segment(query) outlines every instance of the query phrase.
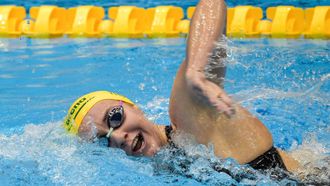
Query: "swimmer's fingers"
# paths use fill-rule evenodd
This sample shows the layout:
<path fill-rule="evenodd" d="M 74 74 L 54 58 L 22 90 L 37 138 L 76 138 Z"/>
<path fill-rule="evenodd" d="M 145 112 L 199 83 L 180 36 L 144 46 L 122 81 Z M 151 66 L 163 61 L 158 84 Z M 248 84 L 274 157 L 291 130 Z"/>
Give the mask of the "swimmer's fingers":
<path fill-rule="evenodd" d="M 233 103 L 231 98 L 225 93 L 225 91 L 216 85 L 215 85 L 218 90 L 217 98 L 220 100 L 221 100 L 227 105 L 231 107 Z"/>
<path fill-rule="evenodd" d="M 222 112 L 229 116 L 233 115 L 235 112 L 232 105 L 233 104 L 231 99 L 225 92 L 225 91 L 218 86 L 212 82 L 208 81 L 207 83 L 208 89 L 207 87 L 205 95 L 206 94 L 212 106 L 214 106 L 217 110 L 218 112 Z"/>
<path fill-rule="evenodd" d="M 194 95 L 202 102 L 203 102 L 217 109 L 218 112 L 224 113 L 228 116 L 230 116 L 234 114 L 234 110 L 232 106 L 232 101 L 229 96 L 225 93 L 225 91 L 218 86 L 212 82 L 206 79 L 203 73 L 191 73 L 186 76 L 187 80 L 187 83 L 188 87 L 192 93 Z"/>

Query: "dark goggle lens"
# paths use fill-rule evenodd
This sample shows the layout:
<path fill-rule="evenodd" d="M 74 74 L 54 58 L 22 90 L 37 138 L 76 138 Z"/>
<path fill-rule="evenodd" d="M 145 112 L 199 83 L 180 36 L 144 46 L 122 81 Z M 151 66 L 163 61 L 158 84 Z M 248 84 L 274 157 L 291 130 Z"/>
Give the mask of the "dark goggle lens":
<path fill-rule="evenodd" d="M 110 127 L 115 128 L 119 127 L 121 125 L 122 119 L 123 118 L 122 113 L 116 113 L 109 119 L 110 121 Z"/>
<path fill-rule="evenodd" d="M 116 128 L 120 127 L 120 126 L 122 123 L 124 117 L 123 112 L 124 114 L 123 109 L 123 107 L 118 107 L 120 108 L 114 108 L 109 114 L 108 122 L 109 128 Z"/>

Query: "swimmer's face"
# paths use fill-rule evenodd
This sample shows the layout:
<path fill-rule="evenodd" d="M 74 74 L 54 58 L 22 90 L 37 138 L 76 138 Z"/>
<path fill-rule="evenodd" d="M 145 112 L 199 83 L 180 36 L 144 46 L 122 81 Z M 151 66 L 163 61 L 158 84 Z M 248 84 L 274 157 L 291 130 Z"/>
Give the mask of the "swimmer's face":
<path fill-rule="evenodd" d="M 120 127 L 115 129 L 108 140 L 108 146 L 110 147 L 123 149 L 128 155 L 138 156 L 140 155 L 151 156 L 155 154 L 160 148 L 162 146 L 159 131 L 155 125 L 146 119 L 141 110 L 128 104 L 124 103 L 123 105 L 125 117 Z M 97 103 L 89 110 L 87 114 L 84 118 L 82 123 L 79 129 L 79 136 L 86 138 L 90 138 L 91 136 L 92 130 L 96 131 L 96 136 L 101 137 L 105 137 L 109 130 L 109 127 L 107 123 L 107 116 L 110 110 L 116 106 L 120 105 L 119 101 L 109 100 L 104 100 Z"/>

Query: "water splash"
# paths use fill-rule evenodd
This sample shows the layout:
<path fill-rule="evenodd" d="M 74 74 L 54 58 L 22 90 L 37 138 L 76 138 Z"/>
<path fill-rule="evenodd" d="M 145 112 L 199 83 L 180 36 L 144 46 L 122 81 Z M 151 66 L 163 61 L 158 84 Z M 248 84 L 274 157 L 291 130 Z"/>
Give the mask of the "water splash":
<path fill-rule="evenodd" d="M 232 163 L 234 168 L 228 168 L 229 173 L 213 171 L 212 162 L 220 162 L 220 169 L 226 165 L 227 160 L 213 159 L 211 148 L 196 145 L 186 149 L 188 156 L 172 156 L 166 153 L 157 160 L 127 157 L 121 150 L 106 148 L 102 140 L 88 143 L 67 134 L 60 126 L 60 122 L 45 122 L 60 120 L 65 115 L 70 103 L 82 94 L 92 91 L 103 89 L 118 91 L 135 100 L 151 119 L 158 123 L 169 124 L 167 112 L 170 89 L 176 71 L 184 56 L 184 40 L 177 39 L 167 40 L 138 40 L 122 41 L 107 39 L 74 40 L 65 38 L 50 40 L 2 40 L 0 71 L 4 78 L 0 78 L 1 83 L 0 106 L 0 179 L 2 185 L 104 185 L 108 184 L 137 185 L 157 185 L 161 184 L 180 185 L 197 185 L 222 183 L 267 184 L 280 184 L 291 181 L 275 182 L 268 176 L 251 174 L 256 180 L 249 177 L 238 181 L 235 177 L 235 170 L 244 172 L 245 168 Z M 310 150 L 322 153 L 315 163 L 308 164 L 321 170 L 328 165 L 322 158 L 329 155 L 329 107 L 329 63 L 328 41 L 316 40 L 268 40 L 238 39 L 227 42 L 229 46 L 227 53 L 229 57 L 227 75 L 225 83 L 226 90 L 231 94 L 251 112 L 261 119 L 273 134 L 275 146 L 294 152 L 300 149 L 302 144 L 309 144 Z M 316 133 L 316 142 L 306 140 L 306 134 Z M 164 161 L 158 165 L 175 166 L 167 170 L 166 168 L 158 170 L 155 162 Z M 25 87 L 30 84 L 46 84 L 46 87 Z M 54 53 L 45 55 L 34 51 L 49 50 Z M 186 171 L 176 166 L 188 162 Z M 95 50 L 98 55 L 83 55 Z M 144 83 L 143 91 L 138 91 L 140 83 Z M 126 47 L 119 48 L 115 45 L 121 43 Z M 131 42 L 139 44 L 136 46 L 125 44 Z M 42 78 L 50 75 L 57 78 Z M 172 157 L 169 162 L 163 160 Z M 325 155 L 320 149 L 325 148 Z M 306 156 L 314 157 L 306 152 Z M 117 81 L 111 81 L 113 76 Z M 25 125 L 31 122 L 35 124 Z"/>
<path fill-rule="evenodd" d="M 281 170 L 276 169 L 263 172 L 256 171 L 247 165 L 239 165 L 234 159 L 225 159 L 215 156 L 213 146 L 211 143 L 208 146 L 197 144 L 192 136 L 182 132 L 173 134 L 173 139 L 177 147 L 169 146 L 161 150 L 153 159 L 155 166 L 155 172 L 160 175 L 163 174 L 173 174 L 183 176 L 197 180 L 197 181 L 207 185 L 236 185 L 241 184 L 241 185 L 274 184 L 296 184 L 300 182 L 294 177 L 289 175 Z"/>
<path fill-rule="evenodd" d="M 317 141 L 317 137 L 315 131 L 306 135 L 301 145 L 293 144 L 292 148 L 295 149 L 289 153 L 297 160 L 298 160 L 301 166 L 296 174 L 297 177 L 301 178 L 302 182 L 313 185 L 326 185 L 330 183 L 330 156 L 329 158 L 330 151 L 325 145 Z M 323 129 L 329 134 L 330 132 L 330 127 Z"/>
<path fill-rule="evenodd" d="M 169 99 L 161 96 L 155 96 L 155 97 L 144 106 L 145 105 L 141 105 L 140 108 L 147 111 L 147 118 L 155 123 L 160 124 L 167 124 L 169 123 L 168 119 L 169 117 L 168 113 L 169 103 Z"/>
<path fill-rule="evenodd" d="M 61 126 L 61 122 L 54 122 L 41 125 L 27 124 L 22 134 L 15 134 L 8 136 L 0 134 L 0 154 L 1 170 L 7 171 L 0 171 L 0 178 L 5 185 L 20 184 L 38 184 L 42 183 L 52 185 L 73 185 L 88 184 L 92 185 L 103 184 L 118 184 L 122 185 L 140 182 L 145 184 L 156 185 L 160 182 L 164 183 L 181 184 L 186 181 L 192 184 L 223 185 L 250 184 L 269 184 L 298 183 L 290 179 L 274 180 L 270 173 L 261 173 L 245 165 L 240 165 L 231 159 L 222 159 L 215 156 L 212 144 L 208 146 L 197 144 L 192 136 L 182 133 L 176 134 L 173 139 L 179 145 L 180 149 L 164 148 L 153 158 L 135 157 L 128 157 L 121 149 L 106 148 L 106 140 L 101 139 L 90 143 L 71 135 L 67 134 Z M 329 160 L 327 155 L 330 151 L 317 141 L 313 134 L 309 134 L 302 145 L 292 146 L 293 150 L 290 154 L 301 162 L 308 171 L 301 172 L 295 176 L 306 182 L 323 182 L 329 178 Z"/>
<path fill-rule="evenodd" d="M 62 121 L 61 122 L 47 123 L 43 125 L 35 125 L 31 124 L 26 126 L 23 133 L 19 135 L 15 134 L 10 136 L 0 135 L 0 153 L 1 169 L 6 171 L 0 173 L 0 177 L 3 183 L 8 183 L 8 185 L 27 184 L 37 185 L 42 184 L 59 185 L 77 185 L 86 184 L 90 185 L 105 184 L 116 184 L 127 172 L 132 171 L 135 175 L 123 182 L 118 182 L 124 185 L 135 179 L 140 175 L 148 177 L 152 175 L 152 167 L 144 164 L 140 161 L 136 161 L 127 157 L 121 150 L 107 148 L 101 140 L 94 143 L 88 143 L 74 136 L 67 134 L 61 126 Z M 107 179 L 111 176 L 111 180 Z"/>

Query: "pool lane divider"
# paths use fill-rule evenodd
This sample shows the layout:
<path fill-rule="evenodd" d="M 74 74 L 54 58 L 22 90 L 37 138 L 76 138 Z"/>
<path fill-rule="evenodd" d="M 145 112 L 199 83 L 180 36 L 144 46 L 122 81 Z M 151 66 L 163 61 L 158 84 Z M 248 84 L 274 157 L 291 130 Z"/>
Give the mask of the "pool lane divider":
<path fill-rule="evenodd" d="M 107 10 L 108 15 L 103 7 L 91 6 L 80 6 L 66 9 L 56 6 L 47 6 L 31 7 L 28 16 L 25 8 L 20 6 L 10 5 L 8 6 L 0 6 L 0 35 L 3 37 L 18 37 L 23 36 L 40 38 L 61 37 L 65 35 L 72 37 L 111 37 L 134 38 L 148 37 L 152 38 L 157 37 L 174 37 L 187 36 L 189 29 L 190 21 L 195 11 L 195 7 L 189 7 L 186 11 L 186 19 L 184 15 L 184 11 L 181 7 L 171 6 L 159 6 L 146 9 L 134 6 L 125 6 L 111 7 Z M 227 22 L 226 29 L 228 37 L 259 37 L 286 38 L 297 38 L 301 37 L 310 38 L 330 38 L 330 6 L 318 6 L 311 8 L 304 9 L 292 6 L 284 6 L 270 7 L 266 9 L 266 18 L 263 20 L 263 11 L 260 7 L 248 6 L 238 6 L 227 9 Z"/>

